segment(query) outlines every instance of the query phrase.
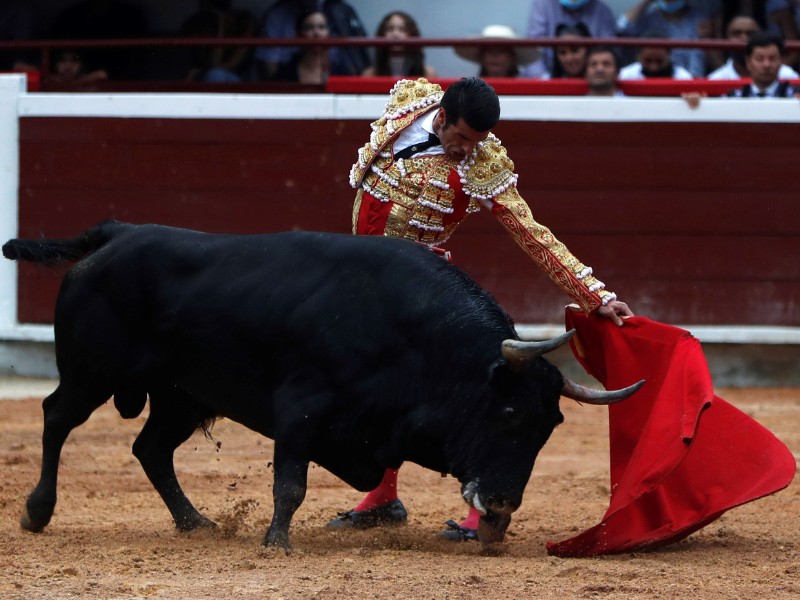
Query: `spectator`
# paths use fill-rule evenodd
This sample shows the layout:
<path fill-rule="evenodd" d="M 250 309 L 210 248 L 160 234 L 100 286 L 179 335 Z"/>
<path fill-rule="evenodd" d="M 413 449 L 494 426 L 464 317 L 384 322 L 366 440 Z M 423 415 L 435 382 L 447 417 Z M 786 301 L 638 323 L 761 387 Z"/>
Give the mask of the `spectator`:
<path fill-rule="evenodd" d="M 107 73 L 102 69 L 89 72 L 87 71 L 80 55 L 76 52 L 72 50 L 62 50 L 55 55 L 53 63 L 53 68 L 54 72 L 49 76 L 49 82 L 61 84 L 84 84 L 108 79 Z"/>
<path fill-rule="evenodd" d="M 531 6 L 527 34 L 528 38 L 555 37 L 557 28 L 562 24 L 571 25 L 582 23 L 593 37 L 614 37 L 616 33 L 615 21 L 611 9 L 602 0 L 533 0 Z M 543 48 L 542 53 L 542 59 L 534 63 L 525 69 L 523 75 L 530 77 L 546 77 L 548 73 L 552 73 L 554 66 L 554 54 L 552 48 Z"/>
<path fill-rule="evenodd" d="M 588 49 L 586 60 L 586 79 L 588 86 L 587 96 L 602 97 L 624 97 L 624 93 L 617 87 L 617 79 L 620 71 L 617 55 L 611 47 L 605 46 L 593 46 Z"/>
<path fill-rule="evenodd" d="M 456 54 L 465 59 L 480 64 L 479 77 L 517 77 L 519 73 L 519 67 L 533 62 L 538 56 L 538 50 L 529 46 L 470 46 L 455 48 Z M 480 38 L 485 39 L 496 39 L 500 40 L 521 39 L 510 26 L 503 25 L 488 25 L 482 31 Z"/>
<path fill-rule="evenodd" d="M 290 38 L 295 36 L 297 19 L 303 14 L 313 10 L 322 11 L 326 16 L 331 35 L 337 37 L 366 37 L 366 31 L 357 13 L 348 3 L 342 0 L 278 0 L 266 10 L 263 19 L 261 36 L 272 38 Z M 279 66 L 293 58 L 296 48 L 286 47 L 261 47 L 256 50 L 256 77 L 263 79 L 273 78 Z M 369 64 L 369 57 L 365 48 L 355 47 L 348 48 L 342 47 L 338 53 L 347 75 L 360 75 Z"/>
<path fill-rule="evenodd" d="M 250 37 L 256 34 L 257 22 L 249 11 L 232 9 L 232 0 L 198 0 L 198 11 L 189 17 L 182 26 L 182 34 L 189 37 L 225 38 L 234 37 Z M 249 48 L 239 47 L 228 47 L 208 48 L 204 47 L 192 49 L 188 79 L 196 81 L 231 83 L 245 80 L 249 75 L 252 53 Z"/>
<path fill-rule="evenodd" d="M 580 45 L 557 46 L 554 50 L 553 70 L 548 76 L 553 79 L 564 78 L 583 78 L 585 74 L 587 55 L 587 47 Z M 574 25 L 563 24 L 559 25 L 556 31 L 556 37 L 564 39 L 571 39 L 578 40 L 591 37 L 588 28 L 581 22 Z"/>
<path fill-rule="evenodd" d="M 397 77 L 414 76 L 436 77 L 436 70 L 425 63 L 424 52 L 421 47 L 387 47 L 383 46 L 375 49 L 375 63 L 365 69 L 362 75 L 367 76 L 393 76 Z M 401 40 L 420 37 L 420 32 L 416 21 L 407 13 L 400 11 L 393 11 L 384 16 L 379 25 L 376 32 L 376 37 Z"/>
<path fill-rule="evenodd" d="M 655 78 L 669 78 L 683 80 L 693 79 L 692 73 L 683 67 L 673 63 L 671 53 L 666 47 L 656 46 L 647 46 L 639 49 L 637 56 L 637 61 L 622 68 L 619 75 L 619 79 L 624 80 Z M 641 37 L 653 39 L 661 39 L 665 38 L 665 33 L 657 30 L 647 32 Z"/>
<path fill-rule="evenodd" d="M 695 40 L 712 36 L 712 26 L 708 15 L 688 4 L 686 0 L 641 0 L 629 10 L 620 16 L 618 24 L 620 34 L 633 37 L 644 37 L 644 32 L 655 29 L 664 32 L 664 38 L 680 40 Z M 675 48 L 671 53 L 671 62 L 691 73 L 693 77 L 703 77 L 706 72 L 704 51 L 696 49 Z"/>
<path fill-rule="evenodd" d="M 798 26 L 792 6 L 798 0 L 725 0 L 701 0 L 712 18 L 714 37 L 724 37 L 727 24 L 736 16 L 743 15 L 751 17 L 758 23 L 760 30 L 769 31 L 780 34 L 786 40 L 798 40 Z M 797 52 L 789 52 L 785 58 L 785 64 L 795 65 L 799 56 Z M 717 62 L 721 64 L 723 60 L 721 56 Z"/>
<path fill-rule="evenodd" d="M 28 0 L 2 0 L 0 4 L 0 41 L 20 41 L 34 39 L 37 24 L 35 9 Z M 13 51 L 0 54 L 0 71 L 37 71 L 39 62 L 38 53 L 30 51 Z"/>
<path fill-rule="evenodd" d="M 296 51 L 288 62 L 281 64 L 275 74 L 274 80 L 296 82 L 306 84 L 324 84 L 329 74 L 338 75 L 347 74 L 347 67 L 340 61 L 340 48 L 331 48 L 323 46 L 303 46 Z M 300 38 L 321 39 L 328 38 L 330 34 L 326 15 L 319 11 L 309 11 L 298 18 L 295 35 Z"/>
<path fill-rule="evenodd" d="M 779 71 L 785 51 L 783 41 L 779 35 L 766 32 L 759 32 L 753 34 L 748 41 L 745 52 L 747 69 L 753 81 L 728 93 L 728 97 L 765 98 L 787 98 L 792 97 L 797 93 L 787 81 L 781 81 L 779 77 Z"/>
<path fill-rule="evenodd" d="M 148 34 L 147 22 L 144 12 L 139 6 L 118 0 L 84 0 L 63 10 L 56 18 L 53 33 L 54 39 L 75 39 L 80 40 L 103 39 L 120 39 L 144 37 Z M 101 48 L 82 51 L 82 55 L 87 71 L 105 70 L 110 79 L 136 79 L 142 76 L 143 54 L 141 49 L 117 48 Z"/>
<path fill-rule="evenodd" d="M 737 49 L 730 52 L 727 61 L 719 68 L 708 75 L 709 80 L 734 80 L 750 76 L 747 68 L 745 51 Z M 746 44 L 750 36 L 760 31 L 757 21 L 751 17 L 743 15 L 733 17 L 727 25 L 726 30 L 726 40 L 737 41 Z M 779 79 L 785 79 L 800 78 L 799 74 L 787 65 L 782 64 L 779 69 Z"/>

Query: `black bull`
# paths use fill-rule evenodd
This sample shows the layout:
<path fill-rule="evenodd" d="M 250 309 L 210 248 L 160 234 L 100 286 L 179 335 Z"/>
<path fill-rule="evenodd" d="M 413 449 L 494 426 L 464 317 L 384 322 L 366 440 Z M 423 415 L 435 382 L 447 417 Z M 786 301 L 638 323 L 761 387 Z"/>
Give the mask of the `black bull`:
<path fill-rule="evenodd" d="M 54 319 L 59 386 L 44 402 L 43 454 L 40 480 L 28 498 L 21 523 L 26 530 L 40 531 L 50 522 L 56 502 L 56 483 L 60 452 L 69 433 L 112 396 L 122 417 L 139 416 L 149 395 L 151 412 L 132 449 L 181 531 L 212 525 L 188 500 L 175 477 L 173 453 L 194 431 L 224 416 L 274 440 L 274 514 L 263 543 L 289 549 L 289 523 L 305 496 L 309 461 L 314 461 L 360 491 L 376 488 L 386 468 L 397 468 L 406 460 L 459 479 L 465 500 L 483 513 L 478 535 L 484 544 L 502 540 L 512 512 L 519 507 L 537 455 L 562 417 L 558 404 L 560 394 L 600 404 L 631 395 L 634 387 L 618 392 L 595 392 L 571 383 L 540 355 L 566 339 L 536 344 L 519 342 L 511 320 L 494 300 L 467 276 L 419 244 L 394 239 L 305 232 L 244 236 L 211 234 L 152 225 L 101 224 L 71 240 L 10 241 L 2 247 L 5 257 L 43 263 L 79 261 L 63 278 Z"/>

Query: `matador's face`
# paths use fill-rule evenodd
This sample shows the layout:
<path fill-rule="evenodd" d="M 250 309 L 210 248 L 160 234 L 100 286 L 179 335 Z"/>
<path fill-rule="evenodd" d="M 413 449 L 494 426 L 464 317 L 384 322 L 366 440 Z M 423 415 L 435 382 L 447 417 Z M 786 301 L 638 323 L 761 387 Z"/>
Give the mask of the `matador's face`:
<path fill-rule="evenodd" d="M 441 142 L 447 156 L 454 160 L 459 161 L 471 153 L 478 142 L 485 140 L 489 136 L 490 131 L 479 132 L 469 127 L 463 119 L 459 119 L 456 123 L 447 123 L 445 111 L 441 108 L 434 119 L 433 127 Z"/>

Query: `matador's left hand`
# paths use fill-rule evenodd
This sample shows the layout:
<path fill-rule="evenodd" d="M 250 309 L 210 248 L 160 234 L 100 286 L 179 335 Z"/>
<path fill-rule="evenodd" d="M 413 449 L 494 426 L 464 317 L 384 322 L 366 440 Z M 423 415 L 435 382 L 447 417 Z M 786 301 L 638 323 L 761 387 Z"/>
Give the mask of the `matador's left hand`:
<path fill-rule="evenodd" d="M 621 326 L 624 324 L 622 317 L 626 317 L 635 316 L 626 303 L 616 300 L 612 300 L 605 305 L 601 306 L 596 309 L 596 313 L 600 316 L 611 319 L 616 325 Z"/>

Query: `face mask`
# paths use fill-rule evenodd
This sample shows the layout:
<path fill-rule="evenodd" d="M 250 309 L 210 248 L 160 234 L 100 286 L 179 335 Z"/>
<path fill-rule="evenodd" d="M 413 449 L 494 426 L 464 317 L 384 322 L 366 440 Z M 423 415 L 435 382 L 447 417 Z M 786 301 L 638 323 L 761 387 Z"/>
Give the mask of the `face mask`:
<path fill-rule="evenodd" d="M 581 7 L 588 3 L 589 0 L 559 0 L 560 4 L 567 9 L 576 9 Z"/>
<path fill-rule="evenodd" d="M 656 4 L 657 8 L 662 11 L 668 13 L 675 13 L 683 9 L 686 5 L 686 0 L 675 0 L 671 1 L 665 0 L 659 0 Z"/>

